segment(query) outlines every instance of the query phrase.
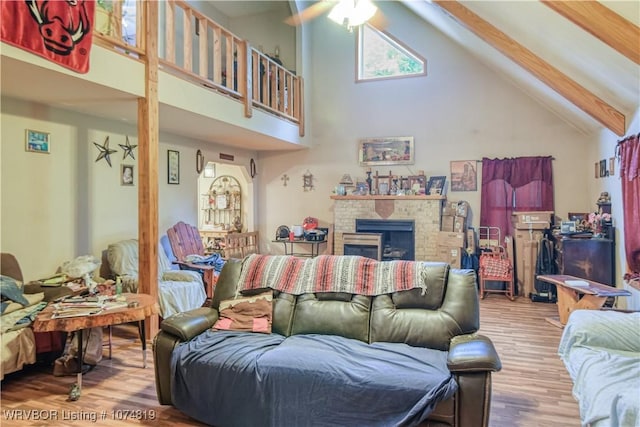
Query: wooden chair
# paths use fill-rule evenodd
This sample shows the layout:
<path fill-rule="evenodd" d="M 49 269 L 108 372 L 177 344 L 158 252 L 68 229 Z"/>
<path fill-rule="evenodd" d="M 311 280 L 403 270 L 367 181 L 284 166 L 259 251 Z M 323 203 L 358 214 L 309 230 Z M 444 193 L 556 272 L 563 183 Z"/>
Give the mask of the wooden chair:
<path fill-rule="evenodd" d="M 480 257 L 479 266 L 480 290 L 480 298 L 483 299 L 486 293 L 504 293 L 510 300 L 514 301 L 514 277 L 512 264 L 505 250 L 502 246 L 496 246 L 483 252 Z M 487 281 L 505 282 L 505 289 L 489 289 L 485 286 Z"/>
<path fill-rule="evenodd" d="M 193 263 L 184 260 L 189 255 L 195 255 L 206 256 L 201 237 L 198 228 L 180 221 L 166 231 L 172 249 L 177 261 L 173 261 L 183 269 L 200 271 L 203 275 L 203 279 L 207 298 L 212 298 L 217 277 L 213 266 Z"/>
<path fill-rule="evenodd" d="M 252 232 L 238 233 L 232 233 L 225 236 L 224 245 L 224 259 L 235 258 L 243 258 L 250 254 L 259 253 L 258 238 L 258 234 L 257 230 Z"/>

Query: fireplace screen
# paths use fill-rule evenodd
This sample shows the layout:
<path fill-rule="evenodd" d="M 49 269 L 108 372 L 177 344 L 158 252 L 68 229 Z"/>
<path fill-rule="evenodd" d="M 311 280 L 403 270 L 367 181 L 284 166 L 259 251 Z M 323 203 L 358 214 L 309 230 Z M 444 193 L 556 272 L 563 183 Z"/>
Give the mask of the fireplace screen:
<path fill-rule="evenodd" d="M 382 233 L 343 233 L 343 251 L 344 255 L 357 255 L 378 260 L 382 260 Z"/>
<path fill-rule="evenodd" d="M 383 261 L 390 260 L 415 260 L 415 244 L 414 227 L 415 225 L 413 220 L 391 220 L 369 219 L 356 219 L 356 234 L 366 233 L 370 233 L 380 234 L 382 239 L 382 249 L 381 258 Z"/>

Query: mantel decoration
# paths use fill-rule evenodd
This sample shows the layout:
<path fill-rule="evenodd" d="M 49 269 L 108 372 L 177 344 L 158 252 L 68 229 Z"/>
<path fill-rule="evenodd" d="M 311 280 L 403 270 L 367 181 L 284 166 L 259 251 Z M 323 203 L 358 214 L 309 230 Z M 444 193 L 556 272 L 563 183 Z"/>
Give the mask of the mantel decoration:
<path fill-rule="evenodd" d="M 171 150 L 167 150 L 168 160 L 168 184 L 180 184 L 180 178 L 179 151 Z"/>
<path fill-rule="evenodd" d="M 131 145 L 127 134 L 125 144 L 118 144 L 123 150 L 123 160 L 125 160 L 129 155 L 132 159 L 136 160 L 133 154 L 133 150 L 138 146 L 136 145 Z"/>
<path fill-rule="evenodd" d="M 366 138 L 359 141 L 359 154 L 358 156 L 360 165 L 365 166 L 398 165 L 414 164 L 414 138 L 407 136 L 405 137 L 394 137 Z"/>
<path fill-rule="evenodd" d="M 118 150 L 110 149 L 109 144 L 109 136 L 107 136 L 103 144 L 101 145 L 95 142 L 92 143 L 98 148 L 99 152 L 100 151 L 98 156 L 95 161 L 96 162 L 102 159 L 106 159 L 105 160 L 111 168 L 112 167 L 110 155 L 117 152 Z"/>
<path fill-rule="evenodd" d="M 445 188 L 446 180 L 446 176 L 431 176 L 429 179 L 426 191 L 426 195 L 444 195 L 446 191 L 446 186 Z"/>
<path fill-rule="evenodd" d="M 25 142 L 26 151 L 41 153 L 50 153 L 50 134 L 48 133 L 32 130 L 27 129 L 26 132 L 26 144 Z"/>
<path fill-rule="evenodd" d="M 390 169 L 387 175 L 380 175 L 378 171 L 372 176 L 371 168 L 367 168 L 365 172 L 367 176 L 362 186 L 366 187 L 364 191 L 356 185 L 356 192 L 359 195 L 390 195 L 396 196 L 413 195 L 425 195 L 426 191 L 426 185 L 427 181 L 423 170 L 418 171 L 418 175 L 403 176 L 401 175 L 394 175 Z"/>

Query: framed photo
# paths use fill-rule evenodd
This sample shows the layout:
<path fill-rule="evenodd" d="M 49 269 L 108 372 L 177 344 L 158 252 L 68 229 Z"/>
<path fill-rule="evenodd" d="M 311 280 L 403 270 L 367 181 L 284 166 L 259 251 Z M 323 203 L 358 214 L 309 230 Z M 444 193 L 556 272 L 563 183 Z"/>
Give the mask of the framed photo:
<path fill-rule="evenodd" d="M 168 184 L 180 184 L 180 169 L 179 158 L 180 156 L 179 151 L 172 150 L 168 150 Z"/>
<path fill-rule="evenodd" d="M 414 164 L 414 137 L 383 137 L 381 138 L 367 138 L 359 141 L 359 164 L 363 166 L 372 166 L 391 165 Z"/>
<path fill-rule="evenodd" d="M 426 193 L 428 195 L 444 195 L 446 190 L 445 186 L 446 182 L 446 176 L 430 176 L 427 186 Z"/>
<path fill-rule="evenodd" d="M 599 161 L 600 169 L 599 175 L 601 178 L 606 177 L 608 176 L 607 169 L 607 160 L 605 159 L 601 160 Z"/>
<path fill-rule="evenodd" d="M 134 166 L 132 165 L 121 164 L 121 185 L 132 186 L 134 185 Z"/>
<path fill-rule="evenodd" d="M 566 234 L 575 233 L 577 230 L 577 225 L 576 221 L 562 221 L 561 224 L 561 234 Z"/>
<path fill-rule="evenodd" d="M 476 160 L 470 160 L 468 161 L 450 161 L 451 191 L 477 191 L 477 179 Z"/>
<path fill-rule="evenodd" d="M 43 153 L 50 153 L 50 134 L 43 132 L 27 129 L 26 132 L 26 140 L 25 145 L 26 151 L 32 152 Z"/>
<path fill-rule="evenodd" d="M 600 175 L 599 162 L 595 162 L 595 174 L 594 176 L 596 179 L 599 178 Z"/>
<path fill-rule="evenodd" d="M 413 194 L 422 195 L 426 194 L 427 181 L 426 176 L 422 175 L 417 175 L 408 177 L 409 183 L 409 188 Z"/>
<path fill-rule="evenodd" d="M 610 176 L 614 176 L 615 174 L 615 157 L 611 157 L 610 159 L 609 157 L 609 174 Z"/>

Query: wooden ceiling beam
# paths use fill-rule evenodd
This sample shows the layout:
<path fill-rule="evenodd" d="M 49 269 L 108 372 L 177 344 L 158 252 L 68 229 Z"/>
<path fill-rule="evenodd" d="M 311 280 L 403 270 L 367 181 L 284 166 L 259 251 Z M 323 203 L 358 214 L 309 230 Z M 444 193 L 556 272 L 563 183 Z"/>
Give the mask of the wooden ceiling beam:
<path fill-rule="evenodd" d="M 559 1 L 541 0 L 541 2 L 559 14 L 602 41 L 609 46 L 640 66 L 640 28 L 597 1 Z"/>
<path fill-rule="evenodd" d="M 619 136 L 624 135 L 626 130 L 624 115 L 606 102 L 567 76 L 547 62 L 457 1 L 447 0 L 434 0 L 433 2 L 453 17 L 461 24 L 467 28 L 490 45 L 508 57 L 593 118 Z"/>

